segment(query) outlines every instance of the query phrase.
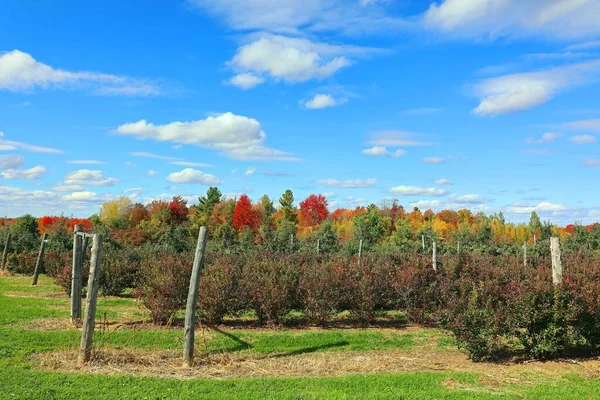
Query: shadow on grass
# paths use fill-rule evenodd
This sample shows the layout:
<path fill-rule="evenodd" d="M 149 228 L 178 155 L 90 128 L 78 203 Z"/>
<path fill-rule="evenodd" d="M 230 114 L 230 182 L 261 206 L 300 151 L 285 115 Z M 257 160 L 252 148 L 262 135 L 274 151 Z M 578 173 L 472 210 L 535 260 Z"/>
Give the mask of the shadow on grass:
<path fill-rule="evenodd" d="M 325 344 L 317 346 L 309 347 L 295 350 L 283 353 L 275 354 L 264 357 L 266 359 L 271 359 L 288 357 L 317 352 L 334 348 L 347 346 L 351 344 L 346 341 L 337 341 L 339 342 Z"/>

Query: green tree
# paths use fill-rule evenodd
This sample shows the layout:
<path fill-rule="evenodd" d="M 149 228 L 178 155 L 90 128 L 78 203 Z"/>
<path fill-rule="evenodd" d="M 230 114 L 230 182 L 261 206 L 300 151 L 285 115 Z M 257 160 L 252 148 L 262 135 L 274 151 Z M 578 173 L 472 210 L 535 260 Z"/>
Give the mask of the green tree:
<path fill-rule="evenodd" d="M 11 249 L 16 253 L 29 252 L 33 251 L 39 247 L 40 236 L 38 230 L 38 222 L 36 218 L 29 214 L 17 218 L 11 228 L 12 236 Z"/>
<path fill-rule="evenodd" d="M 532 233 L 534 234 L 538 234 L 541 232 L 542 228 L 542 224 L 540 219 L 538 215 L 535 211 L 532 211 L 530 217 L 529 223 L 529 227 Z"/>
<path fill-rule="evenodd" d="M 281 207 L 281 212 L 282 220 L 290 223 L 297 224 L 297 214 L 296 209 L 294 206 L 294 199 L 293 192 L 288 189 L 284 193 L 279 200 L 279 203 Z"/>
<path fill-rule="evenodd" d="M 209 187 L 205 196 L 198 197 L 199 204 L 196 206 L 201 215 L 201 223 L 205 225 L 211 215 L 216 204 L 217 204 L 221 201 L 222 195 L 221 191 L 216 187 Z"/>

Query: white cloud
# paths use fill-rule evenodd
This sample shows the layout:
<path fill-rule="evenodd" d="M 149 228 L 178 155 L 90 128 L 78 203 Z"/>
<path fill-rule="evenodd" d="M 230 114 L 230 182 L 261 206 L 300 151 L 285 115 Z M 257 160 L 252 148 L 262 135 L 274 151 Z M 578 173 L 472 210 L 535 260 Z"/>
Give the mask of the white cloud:
<path fill-rule="evenodd" d="M 0 55 L 0 89 L 12 91 L 29 91 L 36 88 L 48 89 L 53 88 L 65 88 L 88 87 L 98 94 L 115 95 L 139 95 L 143 96 L 160 94 L 159 88 L 149 82 L 137 79 L 101 73 L 82 71 L 70 71 L 57 69 L 36 60 L 29 54 L 18 50 L 14 50 Z"/>
<path fill-rule="evenodd" d="M 317 183 L 325 186 L 337 188 L 361 188 L 373 186 L 377 183 L 377 179 L 373 178 L 368 179 L 360 179 L 341 181 L 334 179 L 326 179 L 317 181 Z"/>
<path fill-rule="evenodd" d="M 384 131 L 373 132 L 368 143 L 375 146 L 389 146 L 393 147 L 406 146 L 429 146 L 434 144 L 434 143 L 417 140 L 420 135 L 416 133 L 406 131 L 394 130 L 388 130 Z"/>
<path fill-rule="evenodd" d="M 88 185 L 97 186 L 114 186 L 118 184 L 119 180 L 115 178 L 105 178 L 102 171 L 96 170 L 83 169 L 67 173 L 65 176 L 62 185 L 69 186 L 84 186 Z"/>
<path fill-rule="evenodd" d="M 265 82 L 265 79 L 257 76 L 251 73 L 241 73 L 231 78 L 228 82 L 233 85 L 245 90 L 251 89 Z"/>
<path fill-rule="evenodd" d="M 600 40 L 596 40 L 592 41 L 588 41 L 571 45 L 566 48 L 566 50 L 585 50 L 593 48 L 597 48 L 600 47 Z"/>
<path fill-rule="evenodd" d="M 106 163 L 101 161 L 95 160 L 70 160 L 66 162 L 69 164 L 88 165 L 97 165 L 106 164 Z"/>
<path fill-rule="evenodd" d="M 443 178 L 435 180 L 434 179 L 434 183 L 438 185 L 452 185 L 452 183 L 449 179 Z"/>
<path fill-rule="evenodd" d="M 0 131 L 0 150 L 22 150 L 41 153 L 60 154 L 64 151 L 56 149 L 45 147 L 14 141 L 7 140 L 3 139 L 5 137 L 4 133 Z"/>
<path fill-rule="evenodd" d="M 579 130 L 596 131 L 600 131 L 600 118 L 598 119 L 591 119 L 575 121 L 563 124 L 561 126 L 568 129 Z"/>
<path fill-rule="evenodd" d="M 597 141 L 596 137 L 589 135 L 575 135 L 577 136 L 570 137 L 569 140 L 574 143 L 577 144 L 587 144 L 596 143 Z"/>
<path fill-rule="evenodd" d="M 125 162 L 124 165 L 126 167 L 134 167 L 135 165 L 135 163 L 128 161 L 129 162 Z"/>
<path fill-rule="evenodd" d="M 4 179 L 11 180 L 21 179 L 28 180 L 33 180 L 40 179 L 45 172 L 46 172 L 46 168 L 40 165 L 38 166 L 27 169 L 7 169 L 0 174 Z"/>
<path fill-rule="evenodd" d="M 555 204 L 548 202 L 542 202 L 535 206 L 511 206 L 507 208 L 507 212 L 518 214 L 528 214 L 534 211 L 539 212 L 557 212 L 565 210 L 567 208 L 561 204 Z"/>
<path fill-rule="evenodd" d="M 374 146 L 374 147 L 362 150 L 362 154 L 373 156 L 383 156 L 387 157 L 398 158 L 406 154 L 406 150 L 399 149 L 395 151 L 390 151 L 384 146 Z"/>
<path fill-rule="evenodd" d="M 210 167 L 214 167 L 214 165 L 210 164 L 194 162 L 182 161 L 173 161 L 168 164 L 180 166 L 197 167 L 205 167 L 209 168 Z"/>
<path fill-rule="evenodd" d="M 444 159 L 441 157 L 435 156 L 433 157 L 429 157 L 423 158 L 421 162 L 424 164 L 439 164 L 444 163 Z"/>
<path fill-rule="evenodd" d="M 191 169 L 193 168 L 186 168 L 179 172 L 172 173 L 168 175 L 167 180 L 174 183 L 182 183 L 189 184 L 193 183 L 198 184 L 207 185 L 207 186 L 220 184 L 221 182 L 216 176 L 202 172 L 202 171 Z"/>
<path fill-rule="evenodd" d="M 147 158 L 158 159 L 167 161 L 171 161 L 180 160 L 180 159 L 176 157 L 164 156 L 148 152 L 131 152 L 129 154 L 135 157 Z"/>
<path fill-rule="evenodd" d="M 320 109 L 334 106 L 343 104 L 347 102 L 347 98 L 343 98 L 335 99 L 332 95 L 326 94 L 317 94 L 311 99 L 303 103 L 306 108 L 311 109 Z"/>
<path fill-rule="evenodd" d="M 77 191 L 70 194 L 62 196 L 62 200 L 65 201 L 72 201 L 81 202 L 94 201 L 98 200 L 98 197 L 96 193 L 91 191 Z"/>
<path fill-rule="evenodd" d="M 350 65 L 351 61 L 341 54 L 343 48 L 312 42 L 306 39 L 298 38 L 291 38 L 283 36 L 271 35 L 241 46 L 229 64 L 236 70 L 256 76 L 266 75 L 277 81 L 282 80 L 289 83 L 305 82 L 314 79 L 321 79 L 329 77 L 341 69 Z"/>
<path fill-rule="evenodd" d="M 164 125 L 155 125 L 144 120 L 119 126 L 115 131 L 120 134 L 133 136 L 139 139 L 153 139 L 159 141 L 167 141 L 184 144 L 189 144 L 214 149 L 231 158 L 243 160 L 269 160 L 298 161 L 291 154 L 265 146 L 266 135 L 257 120 L 228 112 L 217 116 L 210 116 L 203 120 L 187 122 L 174 122 Z"/>
<path fill-rule="evenodd" d="M 596 0 L 558 0 L 536 1 L 523 0 L 519 1 L 509 0 L 444 0 L 439 3 L 432 3 L 423 17 L 424 26 L 432 30 L 441 31 L 454 36 L 474 38 L 494 38 L 506 36 L 542 36 L 561 39 L 570 38 L 586 38 L 600 33 L 600 3 Z"/>
<path fill-rule="evenodd" d="M 390 189 L 390 193 L 391 192 L 398 195 L 413 196 L 443 196 L 447 194 L 446 190 L 434 188 L 425 188 L 413 186 L 397 186 Z"/>
<path fill-rule="evenodd" d="M 147 173 L 147 175 L 152 177 L 157 175 L 159 173 L 155 170 L 148 170 Z"/>
<path fill-rule="evenodd" d="M 590 167 L 600 167 L 600 158 L 588 158 L 590 159 L 585 159 L 583 162 L 584 165 Z"/>
<path fill-rule="evenodd" d="M 454 195 L 450 196 L 450 201 L 451 201 L 457 204 L 482 204 L 488 202 L 489 200 L 480 196 L 481 195 L 473 194 L 469 194 L 465 195 Z"/>
<path fill-rule="evenodd" d="M 385 13 L 385 5 L 388 0 L 365 0 L 335 1 L 313 0 L 280 0 L 275 3 L 271 0 L 188 0 L 190 4 L 197 6 L 222 19 L 232 29 L 246 32 L 254 30 L 298 34 L 300 30 L 316 32 L 321 31 L 333 31 L 352 35 L 379 31 L 388 32 L 410 24 L 401 18 L 391 17 Z"/>
<path fill-rule="evenodd" d="M 21 167 L 24 163 L 24 157 L 20 155 L 0 155 L 0 169 L 15 169 Z"/>
<path fill-rule="evenodd" d="M 255 173 L 256 172 L 256 168 L 254 167 L 248 167 L 245 172 L 244 174 L 245 176 L 249 176 Z"/>
<path fill-rule="evenodd" d="M 561 134 L 557 133 L 550 132 L 548 133 L 544 133 L 541 138 L 537 139 L 529 138 L 526 141 L 527 143 L 532 144 L 543 144 L 551 142 L 562 136 Z"/>
<path fill-rule="evenodd" d="M 481 81 L 475 85 L 475 93 L 481 100 L 480 104 L 473 110 L 476 115 L 491 115 L 491 116 L 525 110 L 546 103 L 562 90 L 585 83 L 593 79 L 600 69 L 600 60 L 596 60 L 532 72 L 512 74 L 486 79 Z"/>

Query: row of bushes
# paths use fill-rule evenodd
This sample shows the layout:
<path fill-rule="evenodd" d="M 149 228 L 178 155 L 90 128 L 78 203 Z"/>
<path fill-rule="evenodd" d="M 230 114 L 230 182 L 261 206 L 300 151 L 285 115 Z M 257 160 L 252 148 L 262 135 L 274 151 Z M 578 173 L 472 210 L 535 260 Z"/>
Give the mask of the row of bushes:
<path fill-rule="evenodd" d="M 301 311 L 306 323 L 324 324 L 343 311 L 349 311 L 352 317 L 364 323 L 373 322 L 378 311 L 401 310 L 412 323 L 435 323 L 453 332 L 460 347 L 466 350 L 474 360 L 496 359 L 508 355 L 518 354 L 525 357 L 544 359 L 576 353 L 597 354 L 600 349 L 600 259 L 595 256 L 565 256 L 565 282 L 556 288 L 552 285 L 550 259 L 537 259 L 536 268 L 523 266 L 521 257 L 463 256 L 441 265 L 436 273 L 428 259 L 415 254 L 392 256 L 371 255 L 361 257 L 321 257 L 264 253 L 257 257 L 231 256 L 223 255 L 208 257 L 202 277 L 199 300 L 202 316 L 211 323 L 220 323 L 226 315 L 237 315 L 252 310 L 262 324 L 278 324 L 291 311 Z M 138 295 L 157 323 L 167 323 L 185 304 L 189 283 L 191 254 L 185 257 L 166 254 L 142 263 Z"/>
<path fill-rule="evenodd" d="M 564 283 L 557 287 L 552 286 L 550 257 L 538 257 L 525 268 L 520 257 L 463 255 L 438 263 L 438 271 L 433 271 L 430 259 L 415 253 L 392 255 L 368 254 L 359 259 L 354 256 L 323 256 L 264 252 L 257 254 L 208 254 L 202 276 L 199 300 L 201 316 L 212 323 L 220 323 L 225 316 L 238 316 L 252 310 L 262 324 L 279 324 L 290 311 L 300 312 L 305 323 L 322 324 L 332 320 L 339 312 L 348 311 L 352 318 L 364 323 L 372 322 L 379 311 L 402 310 L 410 322 L 438 324 L 454 333 L 458 343 L 474 360 L 495 359 L 515 352 L 524 356 L 541 359 L 576 353 L 597 354 L 600 349 L 600 257 L 592 254 L 564 255 L 563 260 L 565 271 Z M 127 287 L 133 289 L 156 323 L 168 323 L 186 304 L 193 253 L 157 252 L 145 250 L 121 250 L 107 246 L 104 252 L 100 285 L 103 295 L 120 295 Z M 45 269 L 68 294 L 70 287 L 71 254 L 48 252 L 45 258 Z M 30 273 L 35 260 L 31 255 L 23 254 L 8 260 L 14 272 Z"/>

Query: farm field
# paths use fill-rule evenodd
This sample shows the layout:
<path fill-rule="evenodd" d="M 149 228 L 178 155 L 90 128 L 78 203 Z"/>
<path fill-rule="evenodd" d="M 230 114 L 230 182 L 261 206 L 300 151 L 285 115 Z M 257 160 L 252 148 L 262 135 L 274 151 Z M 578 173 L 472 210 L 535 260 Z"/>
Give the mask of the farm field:
<path fill-rule="evenodd" d="M 402 324 L 401 317 L 379 319 L 372 327 L 359 328 L 339 322 L 330 324 L 330 328 L 278 329 L 254 328 L 251 320 L 234 322 L 226 320 L 221 326 L 196 329 L 197 365 L 190 369 L 181 368 L 183 329 L 177 321 L 171 327 L 158 327 L 150 323 L 146 310 L 133 298 L 101 297 L 98 303 L 94 361 L 81 369 L 76 362 L 81 331 L 69 323 L 69 300 L 61 289 L 43 275 L 37 287 L 30 287 L 30 277 L 4 274 L 0 281 L 0 398 L 13 399 L 91 398 L 167 399 L 172 398 L 251 399 L 277 398 L 292 399 L 387 399 L 410 398 L 418 399 L 555 398 L 567 399 L 600 398 L 600 363 L 597 359 L 517 363 L 475 363 L 457 349 L 452 336 L 439 330 Z"/>

